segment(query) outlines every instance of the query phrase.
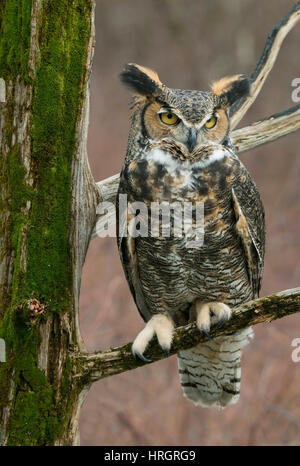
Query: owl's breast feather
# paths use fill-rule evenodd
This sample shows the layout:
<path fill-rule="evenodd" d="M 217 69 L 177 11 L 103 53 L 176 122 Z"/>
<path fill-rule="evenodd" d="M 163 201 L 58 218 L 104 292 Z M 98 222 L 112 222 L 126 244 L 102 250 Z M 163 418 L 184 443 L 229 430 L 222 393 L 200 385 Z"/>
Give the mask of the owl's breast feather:
<path fill-rule="evenodd" d="M 210 198 L 217 197 L 218 192 L 230 187 L 230 178 L 233 177 L 236 170 L 236 160 L 227 149 L 219 145 L 207 146 L 189 158 L 180 156 L 160 148 L 154 148 L 146 152 L 140 157 L 130 163 L 127 168 L 127 179 L 130 185 L 129 190 L 135 200 L 147 202 L 158 201 L 192 201 L 200 200 L 204 201 L 208 197 Z"/>

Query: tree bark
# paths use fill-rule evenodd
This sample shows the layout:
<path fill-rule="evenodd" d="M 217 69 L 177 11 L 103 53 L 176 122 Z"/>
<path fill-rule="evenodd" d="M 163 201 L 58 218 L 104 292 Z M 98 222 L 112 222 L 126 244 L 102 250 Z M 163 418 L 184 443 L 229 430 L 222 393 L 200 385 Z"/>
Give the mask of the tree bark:
<path fill-rule="evenodd" d="M 89 170 L 86 153 L 88 117 L 88 80 L 91 67 L 94 36 L 94 1 L 88 0 L 3 0 L 0 7 L 0 70 L 1 84 L 0 123 L 1 183 L 0 216 L 0 336 L 6 343 L 6 363 L 0 363 L 0 437 L 2 445 L 72 445 L 78 443 L 78 412 L 87 387 L 74 377 L 73 353 L 85 350 L 78 329 L 78 300 L 81 271 L 94 221 L 98 193 Z"/>

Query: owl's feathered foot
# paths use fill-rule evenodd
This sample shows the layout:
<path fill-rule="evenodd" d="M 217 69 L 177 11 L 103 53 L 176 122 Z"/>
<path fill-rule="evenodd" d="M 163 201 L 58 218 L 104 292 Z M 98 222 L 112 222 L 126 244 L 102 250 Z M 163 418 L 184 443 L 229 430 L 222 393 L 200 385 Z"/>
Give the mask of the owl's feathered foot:
<path fill-rule="evenodd" d="M 173 337 L 174 325 L 173 321 L 167 316 L 163 314 L 157 314 L 152 317 L 147 323 L 143 330 L 138 334 L 133 343 L 131 349 L 134 356 L 139 358 L 145 362 L 151 362 L 152 360 L 146 358 L 143 354 L 154 335 L 156 335 L 160 346 L 168 358 Z"/>
<path fill-rule="evenodd" d="M 211 325 L 211 313 L 216 316 L 218 324 L 217 327 L 221 327 L 225 321 L 230 319 L 231 315 L 231 310 L 226 304 L 217 302 L 204 303 L 197 300 L 196 305 L 196 315 L 197 315 L 196 319 L 197 327 L 211 340 L 209 333 Z"/>

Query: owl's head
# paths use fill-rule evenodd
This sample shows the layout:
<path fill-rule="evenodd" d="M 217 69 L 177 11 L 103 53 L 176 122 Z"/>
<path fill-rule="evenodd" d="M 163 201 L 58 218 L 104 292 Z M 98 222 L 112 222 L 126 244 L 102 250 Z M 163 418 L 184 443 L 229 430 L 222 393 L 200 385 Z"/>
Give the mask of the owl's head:
<path fill-rule="evenodd" d="M 191 154 L 199 146 L 212 142 L 222 144 L 227 143 L 230 127 L 229 111 L 232 105 L 240 99 L 248 95 L 250 88 L 250 82 L 248 78 L 242 75 L 237 75 L 223 78 L 213 83 L 210 92 L 191 90 L 172 89 L 162 84 L 156 72 L 145 67 L 134 64 L 128 64 L 120 75 L 121 81 L 127 85 L 134 91 L 136 108 L 140 119 L 140 126 L 143 137 L 156 141 L 167 139 L 184 144 Z"/>

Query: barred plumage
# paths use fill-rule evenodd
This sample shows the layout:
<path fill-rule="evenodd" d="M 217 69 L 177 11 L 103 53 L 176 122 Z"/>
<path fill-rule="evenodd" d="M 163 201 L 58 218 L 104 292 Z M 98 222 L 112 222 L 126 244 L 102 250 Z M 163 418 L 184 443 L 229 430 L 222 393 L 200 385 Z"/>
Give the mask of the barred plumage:
<path fill-rule="evenodd" d="M 133 345 L 133 353 L 145 360 L 143 353 L 154 333 L 165 352 L 170 349 L 173 327 L 195 319 L 200 331 L 208 333 L 212 322 L 230 318 L 232 307 L 257 297 L 260 289 L 263 267 L 265 234 L 263 206 L 257 189 L 249 173 L 235 154 L 230 139 L 229 107 L 250 90 L 248 80 L 240 75 L 214 83 L 212 92 L 189 91 L 169 89 L 161 83 L 156 73 L 146 68 L 131 64 L 123 71 L 122 80 L 136 91 L 127 153 L 120 179 L 119 194 L 127 195 L 129 202 L 138 202 L 140 229 L 152 226 L 150 215 L 155 203 L 166 203 L 184 207 L 187 202 L 204 205 L 204 241 L 201 247 L 189 247 L 191 239 L 186 230 L 182 237 L 177 237 L 173 226 L 170 237 L 165 237 L 161 230 L 155 235 L 138 234 L 118 237 L 119 250 L 127 280 L 139 311 L 147 323 L 145 328 L 137 337 Z M 218 338 L 178 354 L 179 373 L 184 395 L 197 404 L 204 406 L 224 406 L 236 402 L 239 394 L 241 349 L 252 335 L 250 328 L 236 334 Z M 134 219 L 129 207 L 127 218 L 121 230 L 134 227 Z M 173 222 L 176 215 L 171 211 Z"/>
<path fill-rule="evenodd" d="M 248 328 L 231 336 L 221 337 L 217 338 L 204 344 L 200 344 L 190 350 L 181 351 L 178 356 L 178 364 L 180 379 L 184 395 L 197 405 L 214 407 L 212 406 L 224 407 L 235 403 L 239 400 L 241 376 L 241 350 L 253 336 L 252 328 Z"/>

